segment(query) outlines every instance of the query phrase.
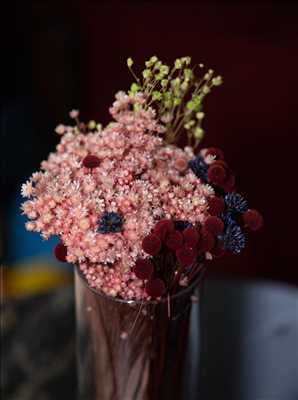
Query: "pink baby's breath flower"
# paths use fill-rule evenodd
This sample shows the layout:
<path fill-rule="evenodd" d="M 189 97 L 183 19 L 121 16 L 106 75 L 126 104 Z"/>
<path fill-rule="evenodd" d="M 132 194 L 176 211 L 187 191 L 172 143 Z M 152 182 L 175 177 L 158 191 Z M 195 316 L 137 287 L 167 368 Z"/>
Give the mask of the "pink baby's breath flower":
<path fill-rule="evenodd" d="M 50 223 L 53 217 L 54 216 L 50 213 L 46 213 L 42 215 L 41 218 L 42 220 L 45 224 Z"/>
<path fill-rule="evenodd" d="M 65 126 L 63 124 L 59 124 L 55 129 L 55 132 L 60 135 L 63 135 L 65 132 Z"/>
<path fill-rule="evenodd" d="M 79 226 L 81 229 L 85 231 L 89 229 L 90 225 L 89 219 L 87 218 L 82 218 L 79 222 Z"/>
<path fill-rule="evenodd" d="M 77 118 L 78 118 L 79 114 L 79 110 L 74 109 L 70 111 L 69 114 L 70 118 L 74 119 Z"/>
<path fill-rule="evenodd" d="M 174 163 L 175 168 L 180 172 L 185 172 L 188 167 L 188 162 L 186 157 L 179 157 L 181 158 L 177 158 Z"/>
<path fill-rule="evenodd" d="M 161 121 L 165 123 L 168 123 L 172 121 L 173 117 L 173 115 L 169 113 L 164 114 L 161 118 Z"/>
<path fill-rule="evenodd" d="M 31 197 L 33 195 L 34 191 L 34 189 L 31 181 L 28 181 L 24 184 L 22 184 L 21 191 L 21 195 L 24 197 Z"/>
<path fill-rule="evenodd" d="M 30 231 L 34 231 L 35 227 L 35 223 L 33 222 L 26 222 L 25 225 L 26 230 Z"/>
<path fill-rule="evenodd" d="M 27 213 L 28 218 L 33 219 L 35 219 L 36 218 L 38 214 L 37 215 L 36 211 L 32 211 Z"/>

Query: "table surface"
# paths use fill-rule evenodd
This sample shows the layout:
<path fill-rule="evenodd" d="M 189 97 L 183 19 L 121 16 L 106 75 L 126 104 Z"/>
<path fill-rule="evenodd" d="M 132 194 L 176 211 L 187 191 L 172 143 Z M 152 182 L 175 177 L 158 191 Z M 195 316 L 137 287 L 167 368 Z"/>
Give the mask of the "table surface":
<path fill-rule="evenodd" d="M 193 392 L 186 395 L 187 400 L 298 400 L 298 288 L 283 284 L 264 282 L 248 282 L 206 279 L 201 307 L 202 339 L 201 379 L 193 378 Z M 73 291 L 70 286 L 47 295 L 15 301 L 7 301 L 3 306 L 1 312 L 3 354 L 2 358 L 1 387 L 4 400 L 45 400 L 74 399 L 76 394 L 75 339 L 75 325 Z M 191 318 L 199 318 L 199 304 L 194 304 Z M 198 332 L 192 332 L 193 347 L 198 350 Z M 194 394 L 197 386 L 200 394 Z"/>

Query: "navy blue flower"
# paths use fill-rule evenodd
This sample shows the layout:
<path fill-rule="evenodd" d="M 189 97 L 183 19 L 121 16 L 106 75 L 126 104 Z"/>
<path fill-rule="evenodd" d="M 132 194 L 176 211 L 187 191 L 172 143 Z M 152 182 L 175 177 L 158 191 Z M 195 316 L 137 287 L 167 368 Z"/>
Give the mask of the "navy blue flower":
<path fill-rule="evenodd" d="M 98 232 L 103 234 L 119 232 L 122 230 L 123 222 L 123 217 L 117 213 L 113 212 L 105 212 L 98 221 Z"/>
<path fill-rule="evenodd" d="M 208 166 L 200 155 L 197 156 L 197 157 L 192 160 L 190 160 L 188 164 L 190 169 L 193 171 L 196 176 L 205 182 L 209 181 L 208 180 Z"/>
<path fill-rule="evenodd" d="M 181 232 L 183 231 L 188 227 L 193 225 L 189 222 L 184 220 L 177 220 L 175 221 L 174 222 L 174 226 L 176 230 Z"/>
<path fill-rule="evenodd" d="M 243 213 L 247 211 L 248 209 L 248 204 L 246 200 L 240 194 L 233 192 L 226 194 L 224 198 L 225 203 L 228 209 L 233 212 Z"/>
<path fill-rule="evenodd" d="M 230 224 L 237 222 L 234 219 L 233 213 L 232 213 L 228 211 L 222 213 L 221 212 L 220 217 L 224 223 L 226 229 Z"/>
<path fill-rule="evenodd" d="M 235 223 L 230 223 L 225 230 L 224 234 L 219 236 L 218 238 L 223 241 L 223 246 L 225 250 L 230 251 L 235 254 L 238 254 L 244 249 L 245 245 L 245 237 L 240 227 L 240 226 Z"/>

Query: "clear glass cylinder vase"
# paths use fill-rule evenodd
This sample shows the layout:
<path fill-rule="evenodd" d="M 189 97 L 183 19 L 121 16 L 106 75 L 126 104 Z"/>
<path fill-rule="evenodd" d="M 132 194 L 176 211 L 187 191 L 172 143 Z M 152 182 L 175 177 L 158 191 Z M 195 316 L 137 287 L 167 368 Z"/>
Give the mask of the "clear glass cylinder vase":
<path fill-rule="evenodd" d="M 170 298 L 157 302 L 127 301 L 110 297 L 89 287 L 78 268 L 75 268 L 75 284 L 77 339 L 77 349 L 79 400 L 168 400 L 197 399 L 196 387 L 199 376 L 199 322 L 198 304 L 203 272 L 192 284 Z"/>

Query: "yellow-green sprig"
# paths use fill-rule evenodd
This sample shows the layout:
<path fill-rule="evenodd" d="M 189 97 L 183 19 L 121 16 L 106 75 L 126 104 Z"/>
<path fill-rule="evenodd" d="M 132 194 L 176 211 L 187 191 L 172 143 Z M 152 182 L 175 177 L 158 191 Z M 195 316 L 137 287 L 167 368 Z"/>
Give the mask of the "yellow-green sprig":
<path fill-rule="evenodd" d="M 145 68 L 142 72 L 142 79 L 139 79 L 132 69 L 133 61 L 130 57 L 127 60 L 127 64 L 136 82 L 132 83 L 129 94 L 134 96 L 138 91 L 144 94 L 146 101 L 142 107 L 146 109 L 151 106 L 156 110 L 157 116 L 166 126 L 166 133 L 164 138 L 167 143 L 173 143 L 177 142 L 181 135 L 186 133 L 188 140 L 188 144 L 194 148 L 198 145 L 204 134 L 202 123 L 204 116 L 202 109 L 205 96 L 210 93 L 211 89 L 222 84 L 222 76 L 215 76 L 214 71 L 210 69 L 200 78 L 193 73 L 196 66 L 190 67 L 191 61 L 191 57 L 182 57 L 175 60 L 173 66 L 171 67 L 159 60 L 157 56 L 153 56 L 145 62 Z M 204 64 L 199 64 L 200 69 L 204 68 Z"/>

